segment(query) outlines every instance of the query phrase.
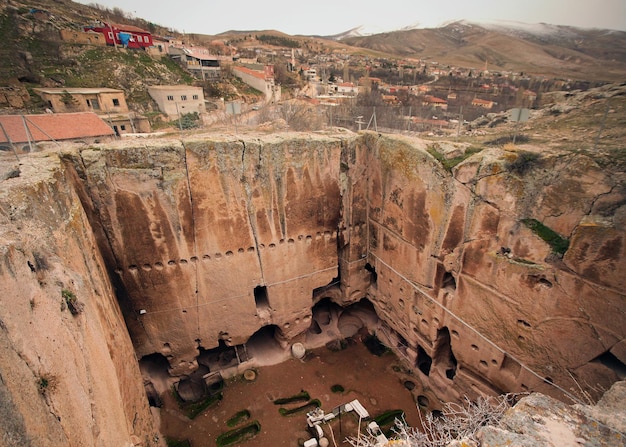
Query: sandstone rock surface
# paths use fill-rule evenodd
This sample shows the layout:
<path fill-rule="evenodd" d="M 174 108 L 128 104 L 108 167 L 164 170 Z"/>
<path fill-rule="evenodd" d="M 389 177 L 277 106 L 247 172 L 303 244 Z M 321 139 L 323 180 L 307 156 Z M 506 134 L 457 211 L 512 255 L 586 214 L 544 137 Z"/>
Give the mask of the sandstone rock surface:
<path fill-rule="evenodd" d="M 133 435 L 148 445 L 154 437 L 135 357 L 161 356 L 174 377 L 197 371 L 199 354 L 219 347 L 241 345 L 270 328 L 272 336 L 285 350 L 315 329 L 311 309 L 324 300 L 344 307 L 365 299 L 381 318 L 375 334 L 401 356 L 416 376 L 415 396 L 436 409 L 440 402 L 506 391 L 538 391 L 561 398 L 597 398 L 624 374 L 626 235 L 624 229 L 626 178 L 623 168 L 604 157 L 529 147 L 482 150 L 448 170 L 429 153 L 426 141 L 366 132 L 357 135 L 344 132 L 263 136 L 190 136 L 183 141 L 168 139 L 95 145 L 32 157 L 20 164 L 20 174 L 2 180 L 3 297 L 0 304 L 3 375 L 0 388 L 14 417 L 3 430 L 56 440 L 87 439 L 110 445 L 126 445 Z M 85 307 L 77 316 L 61 308 L 63 290 L 70 291 Z M 348 334 L 359 328 L 359 315 L 345 315 L 343 330 Z M 40 393 L 37 382 L 49 374 L 56 386 Z"/>

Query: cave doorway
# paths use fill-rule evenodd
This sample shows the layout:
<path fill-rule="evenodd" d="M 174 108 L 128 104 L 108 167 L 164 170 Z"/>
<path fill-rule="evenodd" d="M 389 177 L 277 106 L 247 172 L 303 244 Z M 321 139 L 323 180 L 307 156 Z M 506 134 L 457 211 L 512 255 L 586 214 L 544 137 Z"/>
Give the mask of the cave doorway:
<path fill-rule="evenodd" d="M 419 344 L 417 347 L 417 354 L 416 365 L 421 372 L 429 377 L 432 364 L 432 358 L 428 354 Z"/>
<path fill-rule="evenodd" d="M 242 362 L 247 360 L 247 351 L 245 345 L 228 346 L 224 340 L 220 339 L 218 342 L 218 347 L 211 349 L 198 348 L 199 352 L 197 359 L 199 367 L 204 367 L 207 369 L 204 373 L 212 372 L 222 370 L 236 366 Z"/>
<path fill-rule="evenodd" d="M 311 347 L 315 347 L 330 341 L 345 339 L 353 337 L 362 332 L 373 332 L 378 324 L 379 320 L 373 304 L 367 299 L 363 299 L 344 308 L 333 301 L 328 297 L 324 297 L 315 304 L 312 309 L 312 319 L 311 324 L 307 332 L 307 345 Z"/>
<path fill-rule="evenodd" d="M 160 407 L 162 403 L 160 395 L 169 389 L 169 385 L 168 380 L 170 376 L 169 372 L 170 366 L 168 359 L 163 355 L 159 353 L 154 353 L 142 357 L 138 362 L 140 371 L 144 382 L 144 387 L 150 406 L 156 407 Z"/>
<path fill-rule="evenodd" d="M 434 344 L 433 363 L 437 369 L 443 369 L 446 377 L 451 380 L 455 377 L 457 368 L 457 361 L 452 351 L 451 344 L 450 331 L 446 326 L 437 331 L 437 337 Z"/>
<path fill-rule="evenodd" d="M 267 325 L 259 329 L 250 337 L 246 343 L 248 354 L 258 365 L 270 365 L 279 363 L 285 359 L 289 352 L 281 345 L 280 341 L 282 334 L 277 325 Z"/>

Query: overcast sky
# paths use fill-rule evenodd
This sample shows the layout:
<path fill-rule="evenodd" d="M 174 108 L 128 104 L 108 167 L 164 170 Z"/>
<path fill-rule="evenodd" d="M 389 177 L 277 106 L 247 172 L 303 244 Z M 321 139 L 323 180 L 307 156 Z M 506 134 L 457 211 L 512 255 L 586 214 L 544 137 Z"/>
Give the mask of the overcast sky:
<path fill-rule="evenodd" d="M 86 4 L 95 3 L 112 8 L 117 7 L 143 19 L 186 33 L 215 34 L 230 30 L 266 30 L 273 29 L 290 34 L 319 35 L 334 35 L 362 25 L 369 32 L 383 32 L 417 24 L 421 27 L 435 27 L 447 21 L 461 19 L 481 22 L 497 20 L 517 21 L 531 24 L 543 23 L 591 28 L 602 28 L 626 31 L 626 0 L 381 0 L 377 1 L 367 0 L 356 1 L 346 0 L 267 0 L 209 1 L 187 0 L 156 1 L 140 0 L 79 0 Z"/>

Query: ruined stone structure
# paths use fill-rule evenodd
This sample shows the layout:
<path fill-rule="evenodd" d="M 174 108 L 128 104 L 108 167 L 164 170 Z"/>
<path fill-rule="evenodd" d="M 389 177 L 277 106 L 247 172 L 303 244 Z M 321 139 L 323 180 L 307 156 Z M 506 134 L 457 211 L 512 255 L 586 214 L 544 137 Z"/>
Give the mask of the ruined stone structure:
<path fill-rule="evenodd" d="M 556 396 L 588 394 L 596 398 L 622 375 L 626 360 L 625 289 L 624 174 L 601 157 L 489 149 L 470 157 L 449 172 L 429 153 L 425 142 L 367 133 L 342 135 L 289 134 L 259 138 L 193 137 L 183 143 L 172 140 L 83 149 L 64 153 L 58 167 L 51 156 L 36 162 L 52 164 L 51 171 L 24 172 L 3 182 L 2 212 L 5 261 L 0 273 L 10 289 L 0 304 L 2 347 L 21 369 L 2 381 L 23 415 L 20 393 L 8 381 L 28 377 L 30 399 L 38 400 L 35 377 L 47 368 L 58 376 L 57 390 L 72 390 L 71 377 L 78 375 L 86 396 L 76 398 L 92 404 L 93 427 L 116 423 L 126 440 L 140 432 L 138 442 L 152 434 L 133 348 L 137 359 L 157 353 L 168 359 L 171 375 L 184 375 L 196 369 L 199 350 L 244 343 L 264 327 L 274 327 L 274 336 L 286 347 L 299 340 L 314 324 L 312 308 L 326 297 L 342 307 L 367 299 L 381 320 L 376 335 L 402 356 L 421 382 L 413 392 L 435 409 L 438 402 L 506 391 L 536 390 Z M 62 419 L 49 425 L 69 437 L 82 435 L 62 417 L 61 398 L 51 390 L 37 406 L 43 413 L 47 404 Z M 58 308 L 62 289 L 71 289 L 86 308 L 75 317 Z M 567 239 L 566 249 L 555 248 L 537 234 L 549 228 Z M 93 367 L 90 350 L 75 351 L 86 336 L 106 366 Z M 45 322 L 60 331 L 31 337 L 29 328 Z M 70 356 L 62 363 L 76 365 L 76 373 L 54 363 L 52 352 Z M 112 392 L 90 387 L 92 377 L 104 376 Z M 91 437 L 113 436 L 114 429 Z M 533 231 L 529 222 L 543 223 Z"/>

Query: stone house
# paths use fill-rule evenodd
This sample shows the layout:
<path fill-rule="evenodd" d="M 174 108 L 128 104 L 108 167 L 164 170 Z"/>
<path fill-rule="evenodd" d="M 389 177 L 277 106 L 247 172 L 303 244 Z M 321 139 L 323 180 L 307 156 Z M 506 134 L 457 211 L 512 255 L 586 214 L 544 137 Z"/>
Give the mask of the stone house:
<path fill-rule="evenodd" d="M 425 95 L 422 101 L 422 105 L 427 106 L 433 107 L 444 110 L 447 110 L 448 105 L 446 100 L 429 95 Z"/>
<path fill-rule="evenodd" d="M 129 113 L 123 90 L 107 88 L 35 88 L 34 90 L 43 100 L 47 102 L 47 107 L 56 113 L 75 112 L 116 113 Z"/>
<path fill-rule="evenodd" d="M 472 106 L 484 108 L 488 110 L 492 109 L 495 104 L 496 103 L 492 101 L 477 98 L 473 99 L 471 104 Z"/>
<path fill-rule="evenodd" d="M 150 124 L 146 118 L 129 111 L 125 98 L 123 90 L 107 88 L 38 88 L 33 89 L 46 103 L 48 109 L 55 113 L 82 112 L 93 112 L 99 115 L 103 115 L 116 134 L 151 132 Z"/>
<path fill-rule="evenodd" d="M 186 85 L 165 85 L 163 86 L 152 86 L 148 88 L 148 92 L 157 104 L 160 111 L 172 119 L 176 119 L 181 115 L 194 112 L 201 114 L 206 112 L 205 100 L 202 88 Z"/>

